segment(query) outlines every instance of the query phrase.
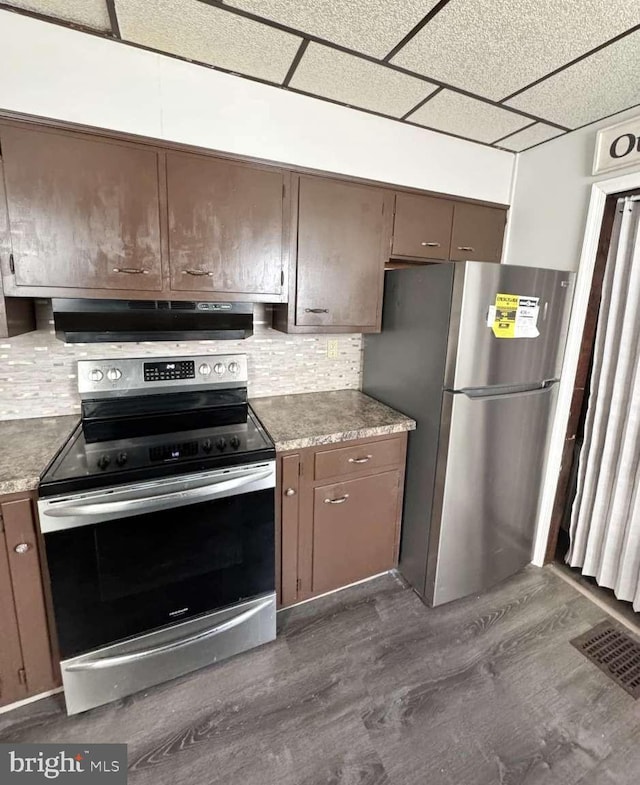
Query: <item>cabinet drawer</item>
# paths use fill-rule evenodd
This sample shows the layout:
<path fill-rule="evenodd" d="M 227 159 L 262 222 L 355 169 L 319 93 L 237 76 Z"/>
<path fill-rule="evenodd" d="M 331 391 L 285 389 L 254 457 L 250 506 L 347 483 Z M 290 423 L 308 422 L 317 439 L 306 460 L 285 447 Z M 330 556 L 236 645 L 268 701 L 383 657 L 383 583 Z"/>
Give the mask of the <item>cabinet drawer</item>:
<path fill-rule="evenodd" d="M 345 447 L 324 450 L 316 452 L 314 475 L 316 481 L 338 476 L 350 475 L 382 467 L 398 465 L 402 463 L 403 457 L 403 445 L 401 437 L 386 440 Z"/>
<path fill-rule="evenodd" d="M 390 569 L 395 565 L 397 520 L 400 475 L 397 470 L 376 475 L 318 487 L 314 490 L 312 593 L 319 593 L 329 591 Z"/>

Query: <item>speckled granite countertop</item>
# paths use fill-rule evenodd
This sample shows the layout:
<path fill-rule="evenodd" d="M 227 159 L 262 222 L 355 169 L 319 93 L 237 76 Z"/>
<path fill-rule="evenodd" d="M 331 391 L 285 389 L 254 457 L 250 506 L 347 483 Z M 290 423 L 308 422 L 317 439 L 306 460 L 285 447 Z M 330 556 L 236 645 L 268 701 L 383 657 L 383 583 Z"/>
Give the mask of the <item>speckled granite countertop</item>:
<path fill-rule="evenodd" d="M 30 491 L 37 487 L 40 475 L 56 452 L 62 445 L 78 421 L 78 416 L 64 416 L 0 421 L 0 444 L 3 448 L 0 452 L 0 495 Z"/>
<path fill-rule="evenodd" d="M 250 401 L 252 407 L 275 442 L 277 451 L 283 451 L 402 432 L 415 429 L 415 421 L 362 393 L 353 389 L 340 391 L 297 394 L 257 398 Z"/>

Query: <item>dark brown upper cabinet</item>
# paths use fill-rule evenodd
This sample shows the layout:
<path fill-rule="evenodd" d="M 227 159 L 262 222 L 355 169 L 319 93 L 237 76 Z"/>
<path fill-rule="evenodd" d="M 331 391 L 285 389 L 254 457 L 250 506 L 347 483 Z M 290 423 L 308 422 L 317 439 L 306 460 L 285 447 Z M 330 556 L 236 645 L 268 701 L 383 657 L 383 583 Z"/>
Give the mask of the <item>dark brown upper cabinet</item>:
<path fill-rule="evenodd" d="M 159 201 L 158 153 L 150 149 L 89 138 L 83 135 L 4 126 L 0 131 L 12 252 L 11 268 L 16 288 L 24 287 L 158 290 L 162 288 Z"/>
<path fill-rule="evenodd" d="M 396 193 L 392 249 L 391 256 L 396 257 L 404 257 L 422 259 L 447 260 L 449 255 L 454 209 L 454 202 L 442 199 L 405 193 Z"/>
<path fill-rule="evenodd" d="M 474 204 L 456 203 L 454 212 L 450 259 L 454 261 L 470 260 L 500 263 L 506 219 L 506 209 L 497 208 Z"/>
<path fill-rule="evenodd" d="M 389 253 L 391 235 L 392 191 L 314 176 L 300 176 L 299 182 L 296 242 L 293 254 L 292 276 L 286 322 L 276 311 L 275 327 L 293 332 L 347 332 L 374 332 L 380 329 L 381 308 L 384 265 Z"/>
<path fill-rule="evenodd" d="M 32 299 L 12 298 L 5 299 L 2 279 L 0 276 L 0 338 L 7 338 L 36 329 L 34 306 Z M 3 166 L 2 160 L 0 157 L 0 262 L 3 258 L 9 260 L 11 253 L 11 245 L 4 187 Z"/>
<path fill-rule="evenodd" d="M 264 299 L 282 300 L 285 282 L 284 233 L 288 226 L 284 218 L 284 202 L 290 175 L 279 170 L 255 167 L 209 157 L 169 152 L 167 156 L 167 182 L 169 225 L 169 260 L 172 290 L 248 295 L 264 295 Z"/>

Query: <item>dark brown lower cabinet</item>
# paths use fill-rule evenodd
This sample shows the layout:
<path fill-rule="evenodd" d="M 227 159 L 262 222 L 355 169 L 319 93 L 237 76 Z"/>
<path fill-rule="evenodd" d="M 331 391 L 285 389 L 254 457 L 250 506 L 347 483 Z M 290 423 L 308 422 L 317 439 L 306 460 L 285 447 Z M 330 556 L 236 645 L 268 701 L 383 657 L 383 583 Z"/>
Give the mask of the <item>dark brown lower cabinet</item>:
<path fill-rule="evenodd" d="M 407 436 L 403 433 L 369 439 L 357 440 L 279 454 L 278 459 L 278 598 L 280 606 L 286 606 L 342 587 L 393 568 L 397 565 L 400 534 Z"/>
<path fill-rule="evenodd" d="M 16 494 L 0 497 L 0 628 L 2 632 L 2 642 L 0 646 L 0 706 L 53 689 L 59 684 L 57 670 L 53 661 L 51 641 L 47 619 L 47 606 L 39 553 L 39 537 L 33 496 Z"/>

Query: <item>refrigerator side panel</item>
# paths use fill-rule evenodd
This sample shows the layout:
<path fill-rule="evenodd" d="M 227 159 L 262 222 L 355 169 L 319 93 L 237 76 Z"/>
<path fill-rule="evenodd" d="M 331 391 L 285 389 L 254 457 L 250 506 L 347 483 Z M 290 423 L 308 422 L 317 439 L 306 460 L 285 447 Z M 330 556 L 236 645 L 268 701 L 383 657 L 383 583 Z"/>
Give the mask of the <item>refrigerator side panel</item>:
<path fill-rule="evenodd" d="M 422 595 L 425 589 L 430 520 L 440 423 L 441 404 L 454 268 L 453 264 L 438 264 L 416 268 L 388 271 L 385 276 L 382 334 L 364 336 L 363 391 L 416 420 L 417 429 L 409 433 L 400 559 L 400 570 L 409 583 Z"/>
<path fill-rule="evenodd" d="M 461 393 L 444 393 L 443 428 L 448 431 L 447 453 L 439 463 L 431 534 L 429 568 L 426 596 L 433 605 L 439 605 L 486 589 L 513 574 L 530 562 L 539 501 L 539 495 L 546 450 L 546 436 L 555 404 L 557 386 L 508 395 L 471 398 Z"/>
<path fill-rule="evenodd" d="M 528 384 L 560 377 L 575 275 L 569 272 L 476 262 L 462 262 L 457 264 L 454 303 L 452 310 L 452 334 L 457 340 L 451 340 L 447 363 L 446 388 L 455 390 L 500 385 Z M 490 324 L 490 308 L 495 305 L 498 294 L 537 298 L 537 337 L 496 337 Z"/>

